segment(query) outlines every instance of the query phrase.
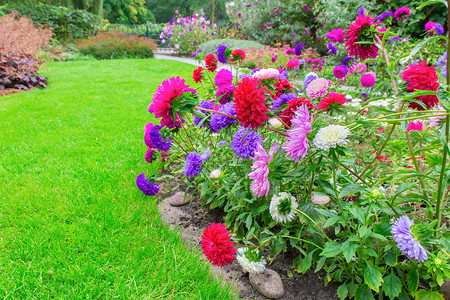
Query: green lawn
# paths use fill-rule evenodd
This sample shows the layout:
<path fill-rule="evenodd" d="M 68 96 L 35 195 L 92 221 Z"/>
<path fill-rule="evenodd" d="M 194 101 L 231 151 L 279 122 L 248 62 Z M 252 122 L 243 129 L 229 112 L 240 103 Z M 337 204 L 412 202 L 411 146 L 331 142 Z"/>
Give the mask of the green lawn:
<path fill-rule="evenodd" d="M 144 196 L 135 185 L 136 176 L 141 173 L 158 172 L 159 165 L 149 165 L 144 159 L 146 147 L 143 141 L 143 127 L 152 119 L 147 107 L 157 86 L 166 78 L 179 75 L 192 83 L 191 72 L 196 67 L 171 61 L 149 60 L 114 60 L 53 63 L 45 65 L 40 71 L 48 77 L 50 87 L 0 98 L 0 297 L 8 299 L 229 299 L 229 289 L 210 279 L 207 262 L 199 263 L 198 254 L 189 253 L 176 232 L 172 232 L 160 219 L 156 206 L 156 198 Z"/>

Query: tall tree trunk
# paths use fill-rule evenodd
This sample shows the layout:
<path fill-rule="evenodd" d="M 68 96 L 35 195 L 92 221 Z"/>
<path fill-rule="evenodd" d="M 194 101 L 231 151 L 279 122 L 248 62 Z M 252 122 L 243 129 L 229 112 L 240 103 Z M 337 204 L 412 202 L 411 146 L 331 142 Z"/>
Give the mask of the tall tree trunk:
<path fill-rule="evenodd" d="M 103 19 L 103 0 L 94 0 L 93 11 L 93 13 Z"/>
<path fill-rule="evenodd" d="M 215 16 L 216 4 L 216 0 L 211 0 L 212 4 L 212 10 L 211 21 L 213 25 L 215 22 Z"/>

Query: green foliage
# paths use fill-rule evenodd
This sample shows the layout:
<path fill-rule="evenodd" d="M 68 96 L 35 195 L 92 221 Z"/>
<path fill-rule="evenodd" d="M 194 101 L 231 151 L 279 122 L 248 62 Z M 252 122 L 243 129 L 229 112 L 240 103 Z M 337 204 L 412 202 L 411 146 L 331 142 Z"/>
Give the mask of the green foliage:
<path fill-rule="evenodd" d="M 263 48 L 263 45 L 259 43 L 254 41 L 242 40 L 236 40 L 225 38 L 227 39 L 218 39 L 209 41 L 204 43 L 200 45 L 199 49 L 200 49 L 202 53 L 207 54 L 214 53 L 212 54 L 217 54 L 218 47 L 221 45 L 224 45 L 233 50 L 238 49 L 259 48 Z"/>
<path fill-rule="evenodd" d="M 129 24 L 142 24 L 148 22 L 153 23 L 155 22 L 155 18 L 152 12 L 145 6 L 146 2 L 145 0 L 105 0 L 103 5 L 105 12 L 104 16 L 110 23 Z"/>

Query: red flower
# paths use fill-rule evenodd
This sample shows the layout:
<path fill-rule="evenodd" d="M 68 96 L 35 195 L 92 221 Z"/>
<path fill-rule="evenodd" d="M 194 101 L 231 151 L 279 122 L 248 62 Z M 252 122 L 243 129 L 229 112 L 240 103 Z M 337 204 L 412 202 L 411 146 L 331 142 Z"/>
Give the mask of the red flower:
<path fill-rule="evenodd" d="M 343 104 L 347 103 L 346 102 L 346 98 L 343 94 L 339 94 L 334 92 L 330 92 L 327 98 L 323 98 L 320 103 L 318 107 L 319 110 L 325 110 L 329 111 L 335 109 L 339 109 L 343 107 Z"/>
<path fill-rule="evenodd" d="M 417 90 L 424 90 L 437 91 L 439 85 L 438 81 L 438 77 L 435 70 L 433 66 L 428 67 L 424 60 L 421 64 L 414 64 L 407 66 L 405 70 L 401 74 L 401 78 L 407 82 L 408 86 L 406 90 L 411 92 Z M 431 108 L 439 103 L 439 101 L 436 95 L 426 95 L 413 98 L 420 101 L 426 105 L 427 109 Z M 422 106 L 414 102 L 409 102 L 409 107 L 418 110 L 425 110 Z"/>
<path fill-rule="evenodd" d="M 205 64 L 208 71 L 213 72 L 217 69 L 218 60 L 217 59 L 214 54 L 208 54 L 205 58 Z"/>
<path fill-rule="evenodd" d="M 238 119 L 242 126 L 256 128 L 262 126 L 265 121 L 269 119 L 266 113 L 268 109 L 266 105 L 266 98 L 267 88 L 257 88 L 262 83 L 256 78 L 244 78 L 238 85 L 234 93 L 235 108 Z"/>
<path fill-rule="evenodd" d="M 368 58 L 376 58 L 378 55 L 378 47 L 374 44 L 358 44 L 357 42 L 374 42 L 374 36 L 378 22 L 374 22 L 375 18 L 370 18 L 370 16 L 364 14 L 362 15 L 358 15 L 354 23 L 351 23 L 351 26 L 347 27 L 347 29 L 345 37 L 347 41 L 345 45 L 350 56 L 359 56 L 362 61 Z"/>
<path fill-rule="evenodd" d="M 273 85 L 275 86 L 276 94 L 271 96 L 273 97 L 271 98 L 275 99 L 285 93 L 290 93 L 293 91 L 293 87 L 290 84 L 288 80 L 284 79 L 280 79 Z"/>
<path fill-rule="evenodd" d="M 232 247 L 235 243 L 230 240 L 231 238 L 229 234 L 225 225 L 218 223 L 214 223 L 204 230 L 202 237 L 201 246 L 204 254 L 209 261 L 214 265 L 222 267 L 225 265 L 228 265 L 232 263 L 234 259 L 233 255 L 238 251 Z"/>
<path fill-rule="evenodd" d="M 280 115 L 282 120 L 288 125 L 291 126 L 291 121 L 294 116 L 295 111 L 302 105 L 307 105 L 309 110 L 310 110 L 314 107 L 313 106 L 309 100 L 306 100 L 306 96 L 302 98 L 295 98 L 287 102 L 288 106 L 284 111 L 282 111 Z"/>
<path fill-rule="evenodd" d="M 193 71 L 193 78 L 194 82 L 198 83 L 202 81 L 203 77 L 201 72 L 205 69 L 204 68 L 200 66 L 198 68 Z"/>
<path fill-rule="evenodd" d="M 290 60 L 287 64 L 286 67 L 289 69 L 294 69 L 294 68 L 299 66 L 300 65 L 299 60 L 293 59 L 294 60 Z"/>
<path fill-rule="evenodd" d="M 232 62 L 241 61 L 245 60 L 246 56 L 245 52 L 244 51 L 240 49 L 235 49 L 237 50 L 233 50 L 231 54 L 232 58 L 231 60 Z"/>

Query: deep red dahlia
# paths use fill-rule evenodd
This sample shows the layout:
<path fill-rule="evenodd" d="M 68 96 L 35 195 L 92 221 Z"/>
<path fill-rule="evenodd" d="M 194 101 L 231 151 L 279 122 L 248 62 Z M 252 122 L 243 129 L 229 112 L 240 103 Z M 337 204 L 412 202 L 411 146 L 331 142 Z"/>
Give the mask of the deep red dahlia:
<path fill-rule="evenodd" d="M 280 116 L 283 121 L 288 125 L 291 126 L 291 121 L 294 116 L 295 111 L 300 107 L 300 106 L 305 105 L 307 106 L 309 110 L 313 109 L 313 106 L 310 100 L 306 100 L 306 96 L 302 98 L 295 98 L 287 102 L 288 106 L 285 110 L 281 112 Z"/>
<path fill-rule="evenodd" d="M 203 77 L 201 72 L 205 69 L 204 68 L 200 66 L 198 68 L 193 71 L 193 78 L 194 82 L 198 83 L 202 81 Z"/>
<path fill-rule="evenodd" d="M 374 31 L 377 31 L 376 28 L 379 22 L 373 22 L 377 18 L 372 18 L 368 15 L 362 14 L 357 17 L 354 23 L 351 23 L 351 26 L 347 27 L 347 29 L 345 37 L 347 41 L 345 45 L 350 56 L 359 56 L 362 61 L 368 58 L 376 58 L 378 55 L 378 47 L 374 44 L 358 44 L 357 42 L 374 42 Z"/>
<path fill-rule="evenodd" d="M 401 74 L 401 78 L 407 82 L 408 86 L 406 90 L 411 92 L 417 90 L 426 90 L 435 91 L 439 88 L 438 77 L 435 70 L 433 66 L 428 67 L 425 61 L 424 61 L 419 64 L 412 64 L 406 67 L 406 68 Z M 436 95 L 427 95 L 414 98 L 424 103 L 428 109 L 432 108 L 439 103 L 439 101 Z M 414 102 L 410 102 L 408 107 L 418 110 L 425 110 L 422 106 Z"/>
<path fill-rule="evenodd" d="M 246 55 L 244 51 L 240 49 L 235 49 L 237 50 L 233 50 L 231 54 L 232 58 L 231 61 L 233 62 L 240 61 L 244 61 L 246 57 Z"/>
<path fill-rule="evenodd" d="M 228 265 L 232 263 L 234 259 L 233 255 L 238 251 L 232 246 L 236 243 L 231 241 L 231 237 L 227 230 L 227 228 L 225 225 L 218 223 L 212 223 L 209 227 L 204 230 L 202 237 L 201 246 L 204 254 L 209 261 L 214 265 L 222 267 L 225 265 Z"/>
<path fill-rule="evenodd" d="M 218 60 L 217 59 L 214 54 L 208 54 L 205 58 L 205 64 L 208 71 L 213 72 L 217 69 Z"/>
<path fill-rule="evenodd" d="M 346 99 L 345 95 L 336 93 L 334 92 L 330 92 L 328 96 L 328 97 L 322 99 L 318 106 L 319 111 L 320 110 L 325 110 L 329 111 L 334 109 L 338 109 L 342 108 L 345 103 L 347 102 Z"/>
<path fill-rule="evenodd" d="M 238 85 L 234 93 L 234 98 L 235 108 L 238 119 L 242 126 L 247 127 L 257 128 L 263 125 L 263 124 L 269 117 L 265 114 L 268 110 L 267 106 L 265 105 L 266 101 L 267 88 L 258 88 L 258 86 L 262 84 L 257 78 L 244 78 Z"/>
<path fill-rule="evenodd" d="M 292 93 L 293 89 L 288 80 L 284 79 L 280 79 L 273 85 L 275 86 L 276 94 L 271 96 L 274 99 L 276 99 L 283 94 L 288 93 Z"/>

